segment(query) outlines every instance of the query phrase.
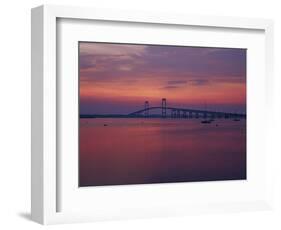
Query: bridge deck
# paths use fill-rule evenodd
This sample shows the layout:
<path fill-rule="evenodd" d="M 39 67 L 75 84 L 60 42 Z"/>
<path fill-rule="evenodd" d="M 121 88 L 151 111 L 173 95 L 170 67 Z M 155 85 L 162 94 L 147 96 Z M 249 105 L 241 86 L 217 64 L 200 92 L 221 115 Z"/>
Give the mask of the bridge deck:
<path fill-rule="evenodd" d="M 202 114 L 208 114 L 215 115 L 228 116 L 245 117 L 247 116 L 245 114 L 233 113 L 225 112 L 221 112 L 205 110 L 190 109 L 186 108 L 167 107 L 166 107 L 166 110 L 177 111 L 188 112 Z M 156 106 L 158 107 L 151 107 L 136 111 L 127 115 L 131 116 L 135 115 L 140 114 L 146 111 L 160 109 L 165 109 L 165 107 L 163 108 L 160 106 Z"/>

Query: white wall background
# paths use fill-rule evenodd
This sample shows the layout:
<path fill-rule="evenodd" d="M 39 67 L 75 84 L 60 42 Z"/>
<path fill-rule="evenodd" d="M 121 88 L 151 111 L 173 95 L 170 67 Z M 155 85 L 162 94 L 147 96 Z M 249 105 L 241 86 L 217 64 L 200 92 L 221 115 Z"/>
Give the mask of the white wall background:
<path fill-rule="evenodd" d="M 29 221 L 30 201 L 30 8 L 43 4 L 62 4 L 98 7 L 105 8 L 126 9 L 178 13 L 254 17 L 271 18 L 275 20 L 275 85 L 276 105 L 275 109 L 276 127 L 276 138 L 273 142 L 276 156 L 274 169 L 276 177 L 275 196 L 275 202 L 276 206 L 274 211 L 266 212 L 243 213 L 216 215 L 188 216 L 184 218 L 173 218 L 104 222 L 84 224 L 50 226 L 46 228 L 59 229 L 75 229 L 79 228 L 88 229 L 165 229 L 236 229 L 281 229 L 281 149 L 278 143 L 280 138 L 281 122 L 276 118 L 281 118 L 281 69 L 280 61 L 281 57 L 281 24 L 280 1 L 270 0 L 253 1 L 249 0 L 234 0 L 230 1 L 222 0 L 196 0 L 192 1 L 186 0 L 174 0 L 170 1 L 158 0 L 141 0 L 137 1 L 129 0 L 51 0 L 47 1 L 27 0 L 10 0 L 1 2 L 0 15 L 0 27 L 1 31 L 0 38 L 0 67 L 0 99 L 1 103 L 0 124 L 0 229 L 37 229 L 42 226 Z"/>

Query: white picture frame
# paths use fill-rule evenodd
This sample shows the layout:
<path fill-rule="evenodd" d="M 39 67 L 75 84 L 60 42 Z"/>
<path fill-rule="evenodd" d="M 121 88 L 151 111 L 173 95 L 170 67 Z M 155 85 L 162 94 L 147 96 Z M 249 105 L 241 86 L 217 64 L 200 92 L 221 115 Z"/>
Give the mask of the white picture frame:
<path fill-rule="evenodd" d="M 272 20 L 206 16 L 197 16 L 151 13 L 145 12 L 118 11 L 62 6 L 45 5 L 32 9 L 32 146 L 32 166 L 31 211 L 33 220 L 42 224 L 50 224 L 100 220 L 160 216 L 182 215 L 197 213 L 271 209 L 272 205 L 272 180 L 270 167 L 273 153 L 267 144 L 271 134 L 272 125 L 271 121 L 273 94 L 272 90 L 273 78 L 273 24 Z M 76 20 L 101 21 L 109 24 L 115 22 L 146 24 L 163 27 L 168 26 L 172 28 L 180 26 L 182 30 L 186 26 L 197 27 L 203 29 L 211 28 L 225 30 L 242 30 L 246 33 L 250 31 L 261 31 L 263 38 L 259 41 L 264 43 L 264 51 L 261 58 L 263 71 L 260 75 L 260 83 L 257 87 L 263 87 L 260 99 L 265 102 L 261 104 L 256 103 L 257 108 L 264 112 L 261 116 L 265 119 L 264 132 L 263 136 L 258 137 L 250 130 L 250 134 L 255 138 L 265 138 L 263 142 L 258 142 L 255 150 L 262 149 L 261 162 L 256 165 L 258 171 L 260 166 L 260 175 L 265 179 L 250 191 L 263 186 L 264 191 L 259 193 L 254 199 L 243 198 L 243 189 L 240 197 L 234 200 L 223 199 L 219 202 L 207 198 L 203 203 L 184 203 L 180 205 L 173 204 L 172 200 L 163 206 L 155 203 L 153 207 L 137 204 L 128 204 L 126 208 L 118 207 L 109 212 L 110 204 L 104 204 L 104 210 L 101 203 L 99 209 L 83 208 L 83 204 L 75 212 L 75 205 L 78 206 L 78 200 L 70 201 L 75 198 L 70 196 L 66 199 L 69 210 L 61 210 L 59 200 L 66 194 L 59 191 L 62 185 L 60 174 L 60 164 L 64 164 L 57 155 L 58 147 L 58 113 L 59 109 L 58 97 L 60 90 L 57 83 L 58 67 L 58 24 L 61 19 Z M 128 198 L 127 203 L 131 202 L 129 198 L 132 191 L 148 200 L 148 195 L 154 192 L 175 190 L 180 191 L 186 191 L 185 184 L 165 184 L 154 190 L 146 185 L 138 185 L 137 189 L 123 187 L 117 191 L 123 195 L 119 198 Z M 213 189 L 211 184 L 206 183 L 202 185 L 198 183 L 195 192 L 201 189 Z M 234 184 L 219 184 L 220 188 L 227 186 L 231 187 L 234 192 L 238 185 Z M 252 119 L 250 129 L 259 121 Z M 141 189 L 146 186 L 141 195 L 135 191 Z M 99 194 L 105 192 L 109 194 L 109 190 L 100 189 Z M 110 195 L 114 194 L 117 188 L 111 188 Z M 93 192 L 87 191 L 82 193 L 88 196 Z M 252 104 L 255 99 L 252 94 L 250 100 Z M 75 158 L 71 162 L 75 165 Z M 253 186 L 249 182 L 249 187 Z M 266 163 L 261 164 L 262 160 Z M 105 195 L 102 199 L 106 199 Z"/>

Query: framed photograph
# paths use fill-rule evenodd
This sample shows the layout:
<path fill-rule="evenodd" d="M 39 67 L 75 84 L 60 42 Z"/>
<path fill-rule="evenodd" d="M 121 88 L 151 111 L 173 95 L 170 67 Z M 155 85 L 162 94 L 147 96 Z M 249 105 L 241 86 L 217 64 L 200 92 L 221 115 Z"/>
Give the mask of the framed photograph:
<path fill-rule="evenodd" d="M 79 187 L 94 186 L 162 183 L 231 180 L 246 180 L 246 49 L 236 48 L 197 47 L 166 45 L 152 45 L 113 43 L 79 42 Z"/>
<path fill-rule="evenodd" d="M 47 5 L 32 9 L 32 220 L 45 224 L 130 218 L 138 218 L 235 211 L 263 210 L 272 208 L 272 183 L 271 170 L 272 152 L 269 143 L 271 132 L 273 68 L 273 24 L 271 20 L 222 17 L 196 16 L 105 10 Z"/>

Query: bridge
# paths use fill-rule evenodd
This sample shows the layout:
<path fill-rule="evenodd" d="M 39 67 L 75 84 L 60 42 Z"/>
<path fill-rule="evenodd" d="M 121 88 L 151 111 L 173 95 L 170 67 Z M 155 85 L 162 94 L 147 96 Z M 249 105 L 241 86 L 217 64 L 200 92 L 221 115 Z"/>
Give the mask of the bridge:
<path fill-rule="evenodd" d="M 159 115 L 160 117 L 165 118 L 169 117 L 172 118 L 205 118 L 203 119 L 212 118 L 210 119 L 219 118 L 230 118 L 241 119 L 246 118 L 246 114 L 236 113 L 222 112 L 207 110 L 203 110 L 184 108 L 171 107 L 167 106 L 167 102 L 166 98 L 162 98 L 162 102 L 161 106 L 156 106 L 150 107 L 149 105 L 149 101 L 145 101 L 144 105 L 144 109 L 139 110 L 131 113 L 126 116 L 131 117 L 155 117 L 150 113 L 156 110 L 161 110 L 161 115 Z"/>

